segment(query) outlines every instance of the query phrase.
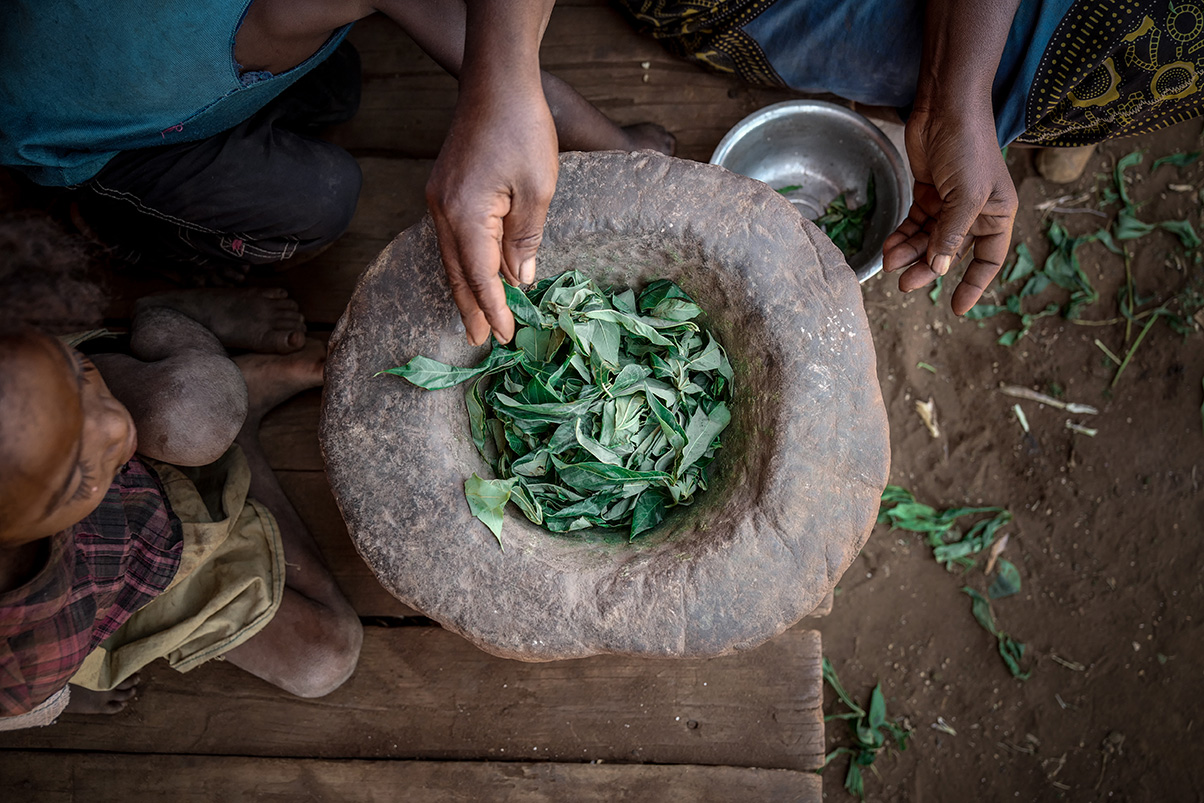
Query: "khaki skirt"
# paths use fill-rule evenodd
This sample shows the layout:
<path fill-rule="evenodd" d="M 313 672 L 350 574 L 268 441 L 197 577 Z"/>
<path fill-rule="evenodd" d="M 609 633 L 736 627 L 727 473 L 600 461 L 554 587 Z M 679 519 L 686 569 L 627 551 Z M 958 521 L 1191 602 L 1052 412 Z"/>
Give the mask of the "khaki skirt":
<path fill-rule="evenodd" d="M 184 673 L 246 642 L 268 623 L 282 602 L 286 570 L 280 533 L 273 515 L 261 504 L 247 497 L 251 472 L 239 446 L 233 445 L 217 462 L 200 468 L 181 468 L 147 459 L 160 477 L 173 511 L 183 525 L 183 555 L 177 575 L 166 591 L 138 611 L 90 655 L 70 682 L 94 690 L 110 690 L 158 658 L 165 658 L 174 669 Z"/>

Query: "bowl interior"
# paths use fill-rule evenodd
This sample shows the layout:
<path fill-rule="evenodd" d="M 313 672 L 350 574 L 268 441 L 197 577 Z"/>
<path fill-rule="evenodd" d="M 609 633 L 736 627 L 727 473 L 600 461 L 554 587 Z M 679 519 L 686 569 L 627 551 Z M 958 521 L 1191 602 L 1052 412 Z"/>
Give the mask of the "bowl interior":
<path fill-rule="evenodd" d="M 900 155 L 884 134 L 865 117 L 838 105 L 817 101 L 796 101 L 769 106 L 742 121 L 725 136 L 710 162 L 763 182 L 777 190 L 791 188 L 782 193 L 804 217 L 815 221 L 835 198 L 844 192 L 850 207 L 865 203 L 867 183 L 872 174 L 875 184 L 876 206 L 866 230 L 862 248 L 847 260 L 862 282 L 881 269 L 882 244 L 906 213 L 910 202 L 910 190 Z"/>
<path fill-rule="evenodd" d="M 637 293 L 653 280 L 670 278 L 690 294 L 705 312 L 699 323 L 713 334 L 727 352 L 734 373 L 731 423 L 721 436 L 722 446 L 708 470 L 708 489 L 696 495 L 692 505 L 672 508 L 665 521 L 630 543 L 623 532 L 593 528 L 559 535 L 532 523 L 513 508 L 507 508 L 505 526 L 508 541 L 539 546 L 548 563 L 570 566 L 619 559 L 626 555 L 666 550 L 687 554 L 713 538 L 715 520 L 724 517 L 724 510 L 744 510 L 749 504 L 760 473 L 767 468 L 771 443 L 761 435 L 775 428 L 780 406 L 779 379 L 772 370 L 776 356 L 764 348 L 770 342 L 763 317 L 747 303 L 745 294 L 730 275 L 717 268 L 698 249 L 685 242 L 669 250 L 653 237 L 591 235 L 548 244 L 540 251 L 540 271 L 549 276 L 575 269 L 591 277 L 603 290 L 633 288 Z M 467 436 L 467 421 L 460 389 L 439 425 L 448 427 L 447 443 L 460 463 L 484 477 L 494 476 Z M 467 354 L 456 364 L 472 364 Z"/>

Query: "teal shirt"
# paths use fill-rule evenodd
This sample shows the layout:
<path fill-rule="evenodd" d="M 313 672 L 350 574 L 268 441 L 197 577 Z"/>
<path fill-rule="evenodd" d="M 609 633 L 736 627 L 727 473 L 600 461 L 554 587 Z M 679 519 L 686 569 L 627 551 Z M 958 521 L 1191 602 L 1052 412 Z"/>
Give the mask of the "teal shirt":
<path fill-rule="evenodd" d="M 234 58 L 234 40 L 251 0 L 0 0 L 0 164 L 18 169 L 39 184 L 55 186 L 76 185 L 94 176 L 120 151 L 200 140 L 221 133 L 248 118 L 324 59 L 342 40 L 350 26 L 337 30 L 320 51 L 296 67 L 278 75 L 266 73 L 242 74 Z"/>

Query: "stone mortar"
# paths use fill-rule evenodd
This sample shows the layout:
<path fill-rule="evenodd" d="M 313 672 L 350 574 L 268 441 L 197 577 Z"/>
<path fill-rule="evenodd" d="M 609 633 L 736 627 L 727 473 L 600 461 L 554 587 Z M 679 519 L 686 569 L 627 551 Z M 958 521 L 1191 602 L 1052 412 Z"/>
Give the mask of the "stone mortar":
<path fill-rule="evenodd" d="M 655 278 L 670 278 L 696 299 L 707 314 L 705 322 L 728 351 L 735 373 L 732 421 L 710 475 L 710 490 L 635 542 L 593 531 L 560 537 L 534 525 L 509 505 L 500 548 L 487 528 L 470 514 L 462 489 L 469 475 L 493 476 L 469 438 L 463 386 L 441 391 L 423 391 L 396 377 L 372 375 L 420 354 L 455 365 L 475 365 L 488 350 L 469 346 L 448 289 L 429 217 L 397 237 L 364 273 L 330 343 L 320 434 L 330 482 L 357 549 L 385 587 L 402 601 L 495 655 L 529 661 L 575 658 L 600 653 L 670 657 L 708 657 L 754 647 L 789 627 L 816 607 L 855 558 L 871 531 L 889 469 L 889 437 L 872 342 L 857 280 L 831 242 L 768 186 L 712 166 L 650 153 L 564 154 L 539 256 L 541 277 L 576 268 L 605 286 L 640 288 Z"/>

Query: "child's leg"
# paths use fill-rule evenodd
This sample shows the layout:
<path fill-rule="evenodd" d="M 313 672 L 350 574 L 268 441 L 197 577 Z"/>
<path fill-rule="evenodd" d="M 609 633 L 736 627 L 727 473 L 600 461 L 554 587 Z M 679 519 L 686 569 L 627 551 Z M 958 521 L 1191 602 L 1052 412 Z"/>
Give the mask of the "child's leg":
<path fill-rule="evenodd" d="M 139 452 L 162 461 L 185 466 L 206 465 L 221 456 L 238 435 L 247 411 L 246 387 L 240 372 L 227 356 L 226 347 L 284 350 L 302 345 L 305 327 L 295 305 L 281 289 L 249 289 L 188 291 L 149 297 L 139 301 L 131 335 L 131 355 L 101 354 L 93 359 L 114 396 L 129 409 L 139 435 Z"/>
<path fill-rule="evenodd" d="M 651 123 L 642 123 L 624 127 L 618 126 L 565 82 L 546 72 L 542 72 L 544 93 L 555 122 L 561 150 L 630 150 L 651 149 L 671 155 L 676 147 L 676 139 L 662 127 Z M 466 9 L 463 1 L 450 3 L 445 0 L 390 0 L 378 4 L 378 8 L 399 24 L 428 55 L 454 76 L 458 76 L 462 62 L 466 20 Z"/>
<path fill-rule="evenodd" d="M 315 542 L 281 488 L 259 442 L 259 425 L 264 414 L 298 392 L 321 385 L 326 351 L 319 341 L 309 341 L 301 352 L 286 356 L 248 355 L 235 359 L 247 385 L 249 404 L 245 422 L 237 440 L 247 458 L 252 474 L 250 495 L 273 512 L 283 539 L 287 569 L 284 598 L 272 621 L 254 637 L 225 655 L 227 661 L 300 697 L 322 697 L 337 688 L 354 672 L 363 638 L 360 620 L 324 563 Z"/>

